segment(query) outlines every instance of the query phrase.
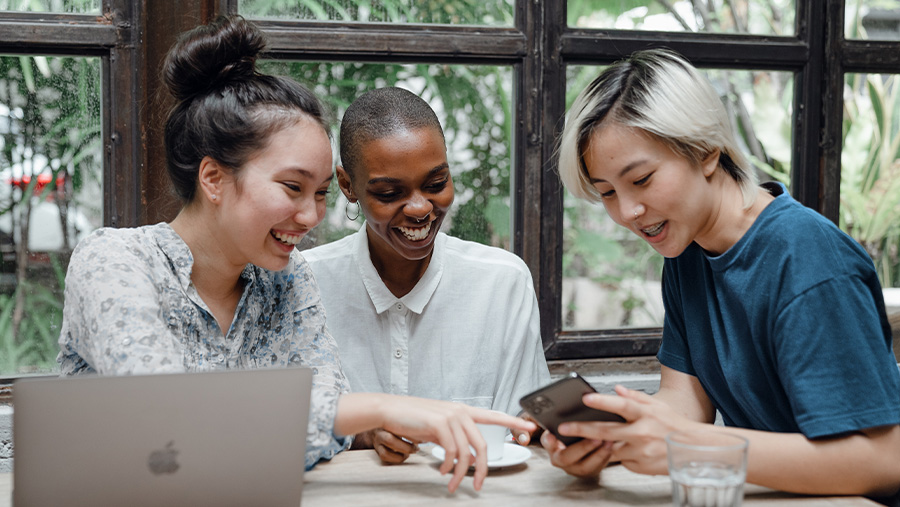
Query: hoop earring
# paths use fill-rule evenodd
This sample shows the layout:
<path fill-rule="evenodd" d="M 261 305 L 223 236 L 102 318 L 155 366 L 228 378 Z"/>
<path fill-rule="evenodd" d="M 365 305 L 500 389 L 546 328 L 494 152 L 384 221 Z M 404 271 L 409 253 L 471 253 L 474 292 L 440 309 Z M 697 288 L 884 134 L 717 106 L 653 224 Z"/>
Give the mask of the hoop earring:
<path fill-rule="evenodd" d="M 352 202 L 348 201 L 345 206 L 345 214 L 347 218 L 351 221 L 355 221 L 359 218 L 361 211 L 358 201 Z M 350 217 L 350 204 L 356 204 L 356 212 L 354 216 Z"/>

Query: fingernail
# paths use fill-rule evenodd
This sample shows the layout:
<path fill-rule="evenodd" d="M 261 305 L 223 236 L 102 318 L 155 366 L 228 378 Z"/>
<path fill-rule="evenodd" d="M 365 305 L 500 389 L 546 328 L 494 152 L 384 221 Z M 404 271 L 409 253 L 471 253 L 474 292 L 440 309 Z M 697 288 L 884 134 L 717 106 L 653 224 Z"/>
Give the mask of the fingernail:
<path fill-rule="evenodd" d="M 517 439 L 519 443 L 523 445 L 527 444 L 529 439 L 528 438 L 526 434 L 523 433 L 518 435 Z"/>

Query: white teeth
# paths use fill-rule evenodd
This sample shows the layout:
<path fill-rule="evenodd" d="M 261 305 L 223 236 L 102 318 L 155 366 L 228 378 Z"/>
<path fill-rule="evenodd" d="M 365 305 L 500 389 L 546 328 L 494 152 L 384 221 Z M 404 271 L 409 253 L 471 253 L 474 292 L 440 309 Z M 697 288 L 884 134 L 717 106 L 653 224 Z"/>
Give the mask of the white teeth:
<path fill-rule="evenodd" d="M 416 228 L 398 227 L 405 237 L 412 241 L 419 241 L 424 239 L 428 236 L 431 226 L 430 222 L 422 228 Z"/>
<path fill-rule="evenodd" d="M 291 234 L 275 232 L 273 230 L 272 236 L 281 242 L 287 244 L 291 245 L 295 245 L 299 243 L 302 239 L 302 235 L 298 234 Z"/>
<path fill-rule="evenodd" d="M 658 235 L 662 230 L 666 223 L 667 222 L 663 221 L 650 228 L 641 229 L 645 234 L 652 237 Z"/>

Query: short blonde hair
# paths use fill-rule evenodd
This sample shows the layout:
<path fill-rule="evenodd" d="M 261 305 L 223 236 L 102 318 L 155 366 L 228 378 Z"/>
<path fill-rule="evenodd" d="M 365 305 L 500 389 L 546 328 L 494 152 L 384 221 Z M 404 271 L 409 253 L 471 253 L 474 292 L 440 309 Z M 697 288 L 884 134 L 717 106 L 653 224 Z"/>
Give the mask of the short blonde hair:
<path fill-rule="evenodd" d="M 596 203 L 601 197 L 590 181 L 584 159 L 593 132 L 605 122 L 615 122 L 623 126 L 637 128 L 653 136 L 693 163 L 698 164 L 716 150 L 720 151 L 719 166 L 738 183 L 742 191 L 745 209 L 752 205 L 757 195 L 757 178 L 749 163 L 739 150 L 724 105 L 707 79 L 679 55 L 669 50 L 654 49 L 635 52 L 629 57 L 610 66 L 579 94 L 570 109 L 559 143 L 558 171 L 563 184 L 574 196 Z"/>

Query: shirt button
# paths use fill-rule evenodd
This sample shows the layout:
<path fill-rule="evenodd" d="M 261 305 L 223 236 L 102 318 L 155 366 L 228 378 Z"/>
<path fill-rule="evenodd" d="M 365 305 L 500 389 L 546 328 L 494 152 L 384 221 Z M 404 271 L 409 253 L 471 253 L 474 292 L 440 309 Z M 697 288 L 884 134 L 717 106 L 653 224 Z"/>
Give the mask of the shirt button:
<path fill-rule="evenodd" d="M 398 311 L 402 311 L 403 309 L 403 304 L 401 303 L 397 303 L 396 308 Z"/>
<path fill-rule="evenodd" d="M 397 359 L 401 358 L 403 354 L 401 349 L 396 349 L 394 354 Z"/>

